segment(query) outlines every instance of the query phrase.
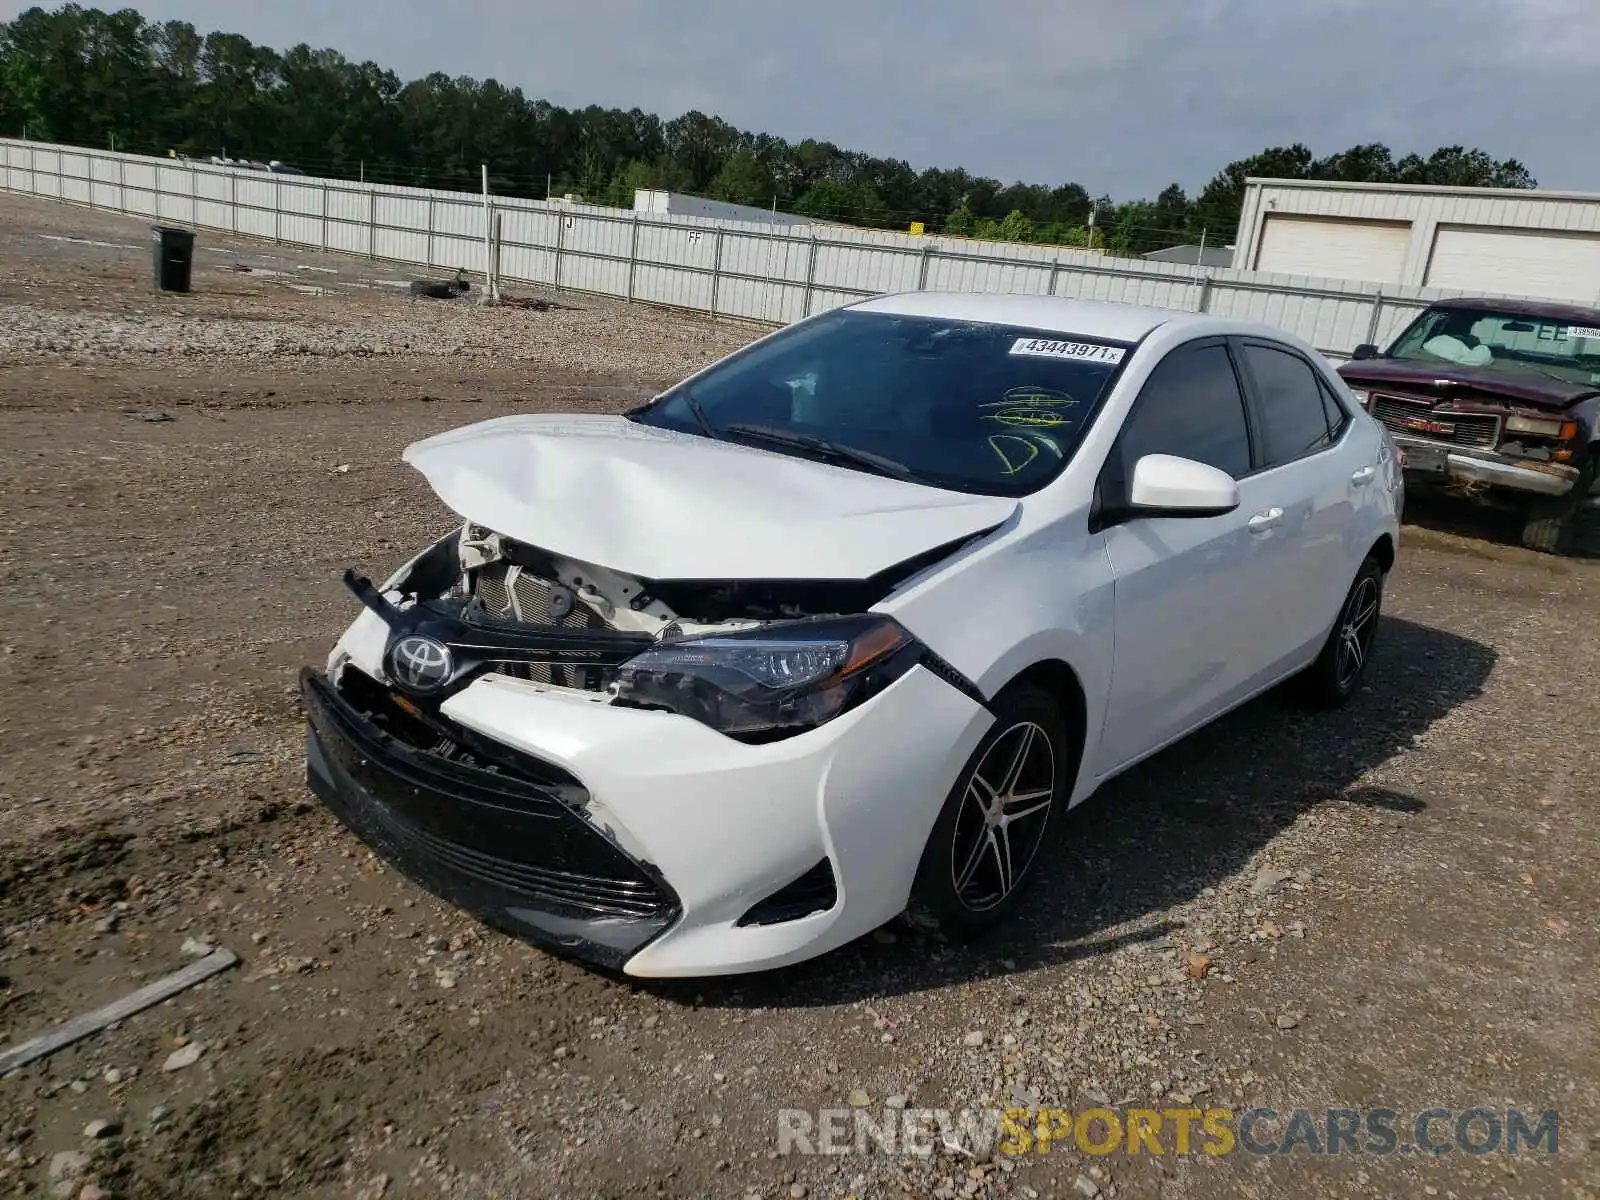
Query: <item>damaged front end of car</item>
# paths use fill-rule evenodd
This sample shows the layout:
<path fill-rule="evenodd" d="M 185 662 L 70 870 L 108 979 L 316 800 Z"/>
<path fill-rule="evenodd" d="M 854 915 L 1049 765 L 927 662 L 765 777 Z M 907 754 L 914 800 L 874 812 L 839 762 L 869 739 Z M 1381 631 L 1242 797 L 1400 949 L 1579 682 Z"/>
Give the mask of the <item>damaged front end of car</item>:
<path fill-rule="evenodd" d="M 678 896 L 644 850 L 569 771 L 451 715 L 477 684 L 579 705 L 676 714 L 746 746 L 770 743 L 815 729 L 873 698 L 920 663 L 971 696 L 977 690 L 892 618 L 869 610 L 885 595 L 957 548 L 942 546 L 863 581 L 653 581 L 563 557 L 468 523 L 433 544 L 381 586 L 351 570 L 344 581 L 364 609 L 321 670 L 302 671 L 301 688 L 308 716 L 308 778 L 313 791 L 370 847 L 429 890 L 526 939 L 616 968 L 669 927 L 681 912 Z"/>
<path fill-rule="evenodd" d="M 677 712 L 742 741 L 771 740 L 816 726 L 870 697 L 920 661 L 946 676 L 952 672 L 893 619 L 868 610 L 904 580 L 954 550 L 942 546 L 863 581 L 649 581 L 552 554 L 469 523 L 437 542 L 382 588 L 348 570 L 345 585 L 386 628 L 381 677 L 416 705 L 431 706 L 489 673 L 604 704 Z M 346 662 L 337 651 L 328 668 L 336 680 Z"/>

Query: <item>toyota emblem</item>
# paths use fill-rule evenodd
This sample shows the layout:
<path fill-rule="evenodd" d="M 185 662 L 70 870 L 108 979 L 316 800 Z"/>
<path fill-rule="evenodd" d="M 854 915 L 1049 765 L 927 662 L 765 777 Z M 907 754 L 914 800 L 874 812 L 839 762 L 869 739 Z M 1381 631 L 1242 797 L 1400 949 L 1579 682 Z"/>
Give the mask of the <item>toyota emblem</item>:
<path fill-rule="evenodd" d="M 422 692 L 437 690 L 450 680 L 453 670 L 453 660 L 450 650 L 443 644 L 431 638 L 418 635 L 410 635 L 397 640 L 391 652 L 391 669 L 398 683 L 412 690 Z"/>

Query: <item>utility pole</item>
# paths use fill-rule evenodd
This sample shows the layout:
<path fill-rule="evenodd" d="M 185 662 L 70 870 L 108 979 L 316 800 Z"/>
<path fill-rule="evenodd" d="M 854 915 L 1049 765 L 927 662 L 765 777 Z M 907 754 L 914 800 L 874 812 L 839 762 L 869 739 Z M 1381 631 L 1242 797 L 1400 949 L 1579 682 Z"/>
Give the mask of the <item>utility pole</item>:
<path fill-rule="evenodd" d="M 1087 228 L 1087 244 L 1086 249 L 1092 250 L 1094 243 L 1094 235 L 1096 219 L 1096 210 L 1092 205 L 1088 215 Z"/>

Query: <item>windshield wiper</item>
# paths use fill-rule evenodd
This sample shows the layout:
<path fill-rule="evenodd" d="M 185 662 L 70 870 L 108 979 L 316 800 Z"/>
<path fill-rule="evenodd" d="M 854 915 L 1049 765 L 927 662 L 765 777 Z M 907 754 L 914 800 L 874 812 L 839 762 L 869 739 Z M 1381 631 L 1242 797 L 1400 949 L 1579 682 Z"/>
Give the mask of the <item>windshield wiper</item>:
<path fill-rule="evenodd" d="M 714 440 L 722 440 L 721 434 L 710 421 L 700 403 L 693 395 L 691 391 L 685 388 L 678 393 L 682 398 L 704 435 Z"/>
<path fill-rule="evenodd" d="M 908 466 L 890 458 L 814 436 L 767 425 L 742 423 L 728 425 L 724 432 L 737 434 L 757 440 L 809 450 L 823 457 L 850 463 L 876 473 L 902 479 L 911 479 L 913 473 Z"/>

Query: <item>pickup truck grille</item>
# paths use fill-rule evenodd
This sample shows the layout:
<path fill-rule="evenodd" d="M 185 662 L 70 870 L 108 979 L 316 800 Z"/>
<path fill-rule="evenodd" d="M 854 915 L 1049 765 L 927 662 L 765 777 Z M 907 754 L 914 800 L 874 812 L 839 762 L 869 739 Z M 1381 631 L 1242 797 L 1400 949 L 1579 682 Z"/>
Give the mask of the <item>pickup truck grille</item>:
<path fill-rule="evenodd" d="M 1493 448 L 1499 441 L 1501 422 L 1499 417 L 1487 414 L 1456 413 L 1434 409 L 1424 400 L 1374 393 L 1371 399 L 1370 413 L 1393 432 L 1445 444 L 1486 448 Z"/>

